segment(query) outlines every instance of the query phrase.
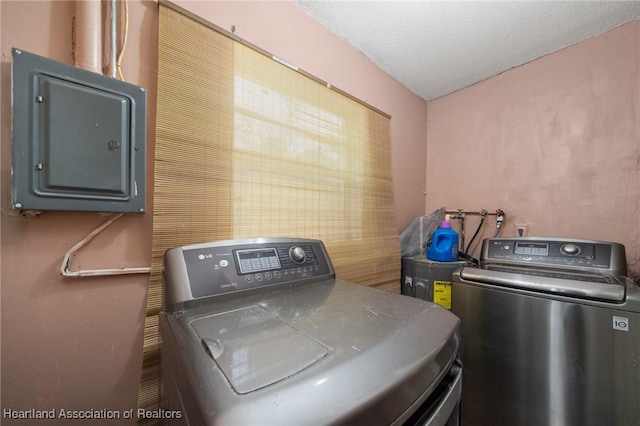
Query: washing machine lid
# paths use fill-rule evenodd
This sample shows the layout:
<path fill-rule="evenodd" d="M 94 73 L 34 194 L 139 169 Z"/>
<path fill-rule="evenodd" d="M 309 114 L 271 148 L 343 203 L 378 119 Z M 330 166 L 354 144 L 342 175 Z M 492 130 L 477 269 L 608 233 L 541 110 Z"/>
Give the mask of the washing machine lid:
<path fill-rule="evenodd" d="M 308 367 L 329 353 L 328 348 L 291 325 L 258 305 L 255 305 L 198 319 L 190 323 L 202 341 L 204 348 L 214 360 L 237 394 L 246 394 L 285 379 Z"/>
<path fill-rule="evenodd" d="M 519 268 L 498 267 L 491 265 L 481 269 L 468 267 L 461 270 L 459 275 L 465 281 L 516 289 L 528 290 L 536 292 L 582 299 L 619 303 L 625 301 L 626 285 L 617 281 L 615 277 L 609 277 L 594 274 L 590 275 L 584 274 L 580 275 L 573 273 L 564 275 L 560 272 L 554 271 Z"/>

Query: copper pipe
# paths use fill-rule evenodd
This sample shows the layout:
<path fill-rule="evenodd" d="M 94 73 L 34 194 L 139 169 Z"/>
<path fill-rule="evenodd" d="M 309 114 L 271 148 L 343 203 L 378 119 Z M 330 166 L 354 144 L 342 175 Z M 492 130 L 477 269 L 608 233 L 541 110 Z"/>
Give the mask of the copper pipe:
<path fill-rule="evenodd" d="M 497 211 L 491 212 L 485 210 L 479 211 L 452 210 L 447 210 L 445 213 L 452 216 L 451 218 L 459 219 L 467 215 L 494 216 L 499 214 L 502 210 L 498 209 Z"/>

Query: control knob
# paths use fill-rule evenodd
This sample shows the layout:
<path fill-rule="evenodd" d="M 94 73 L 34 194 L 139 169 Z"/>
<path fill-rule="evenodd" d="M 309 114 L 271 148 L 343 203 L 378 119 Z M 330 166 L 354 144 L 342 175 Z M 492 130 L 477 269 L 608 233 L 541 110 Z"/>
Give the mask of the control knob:
<path fill-rule="evenodd" d="M 578 255 L 580 252 L 580 247 L 574 244 L 566 244 L 561 247 L 561 252 L 566 255 L 573 256 Z"/>
<path fill-rule="evenodd" d="M 295 247 L 290 248 L 289 252 L 290 258 L 294 261 L 298 263 L 302 263 L 304 262 L 306 258 L 306 254 L 304 249 L 298 246 L 293 246 Z"/>

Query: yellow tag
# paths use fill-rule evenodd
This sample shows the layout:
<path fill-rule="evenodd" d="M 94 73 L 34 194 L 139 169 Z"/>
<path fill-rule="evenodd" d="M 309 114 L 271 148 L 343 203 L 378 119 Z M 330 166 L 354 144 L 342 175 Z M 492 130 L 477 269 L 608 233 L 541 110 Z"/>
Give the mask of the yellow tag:
<path fill-rule="evenodd" d="M 451 309 L 451 281 L 434 281 L 434 302 L 449 310 Z"/>

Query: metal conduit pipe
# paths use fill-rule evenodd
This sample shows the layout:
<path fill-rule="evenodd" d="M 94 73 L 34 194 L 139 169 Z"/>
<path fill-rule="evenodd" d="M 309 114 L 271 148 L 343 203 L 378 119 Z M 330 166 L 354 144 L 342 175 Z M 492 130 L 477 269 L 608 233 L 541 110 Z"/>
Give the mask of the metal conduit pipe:
<path fill-rule="evenodd" d="M 117 49 L 116 44 L 117 40 L 116 31 L 116 0 L 110 0 L 110 63 L 109 65 L 111 77 L 116 78 L 117 76 Z"/>
<path fill-rule="evenodd" d="M 101 53 L 101 0 L 77 0 L 75 3 L 74 60 L 74 65 L 90 71 L 102 74 Z"/>

